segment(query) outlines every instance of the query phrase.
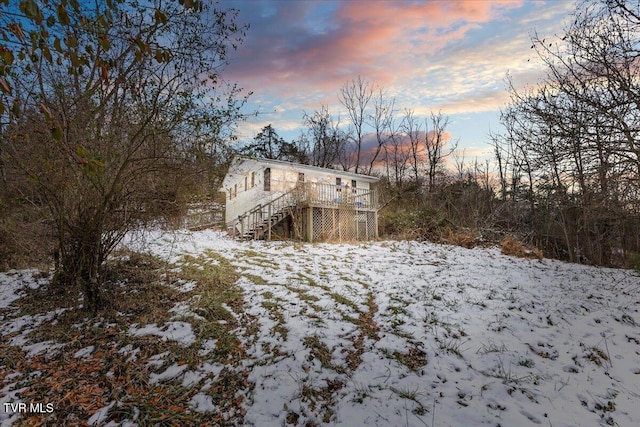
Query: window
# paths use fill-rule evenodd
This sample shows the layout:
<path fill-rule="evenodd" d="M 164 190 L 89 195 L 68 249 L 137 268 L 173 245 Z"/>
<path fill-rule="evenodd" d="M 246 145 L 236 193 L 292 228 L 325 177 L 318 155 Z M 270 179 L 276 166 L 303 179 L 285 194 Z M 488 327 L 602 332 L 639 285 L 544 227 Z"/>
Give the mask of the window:
<path fill-rule="evenodd" d="M 271 191 L 271 185 L 270 181 L 271 172 L 270 168 L 265 168 L 264 173 L 264 191 Z"/>
<path fill-rule="evenodd" d="M 251 188 L 255 187 L 255 182 L 256 172 L 252 172 L 251 175 Z"/>
<path fill-rule="evenodd" d="M 341 178 L 340 177 L 336 177 L 336 186 L 341 186 L 342 182 Z"/>
<path fill-rule="evenodd" d="M 341 192 L 341 189 L 342 181 L 340 177 L 336 177 L 336 190 L 337 192 Z"/>
<path fill-rule="evenodd" d="M 356 188 L 356 180 L 352 180 L 351 182 L 351 186 L 352 188 Z"/>
<path fill-rule="evenodd" d="M 244 191 L 247 191 L 248 189 L 248 177 L 245 176 L 244 179 Z"/>
<path fill-rule="evenodd" d="M 303 182 L 305 181 L 305 177 L 304 173 L 299 173 L 298 176 L 298 180 L 299 182 Z"/>
<path fill-rule="evenodd" d="M 238 197 L 237 196 L 237 184 L 235 184 L 233 190 L 232 198 Z"/>

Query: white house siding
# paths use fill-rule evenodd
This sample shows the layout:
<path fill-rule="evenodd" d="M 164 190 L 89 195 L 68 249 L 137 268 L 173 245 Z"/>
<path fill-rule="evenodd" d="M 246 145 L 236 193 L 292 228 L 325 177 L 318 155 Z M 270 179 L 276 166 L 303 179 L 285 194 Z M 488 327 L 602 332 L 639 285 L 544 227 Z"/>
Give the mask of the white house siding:
<path fill-rule="evenodd" d="M 343 187 L 352 186 L 352 181 L 356 180 L 356 187 L 360 189 L 369 189 L 371 180 L 375 182 L 376 178 L 309 166 L 277 161 L 243 158 L 239 157 L 234 160 L 223 182 L 223 186 L 221 190 L 225 192 L 226 198 L 225 221 L 229 224 L 242 215 L 259 205 L 263 205 L 294 188 L 298 182 L 299 174 L 304 173 L 304 182 L 309 182 L 335 185 L 337 177 L 341 178 Z M 264 191 L 264 173 L 266 168 L 270 168 L 271 181 L 270 191 Z M 255 175 L 254 186 L 251 186 L 251 175 L 253 171 Z M 248 186 L 245 190 L 245 180 Z"/>

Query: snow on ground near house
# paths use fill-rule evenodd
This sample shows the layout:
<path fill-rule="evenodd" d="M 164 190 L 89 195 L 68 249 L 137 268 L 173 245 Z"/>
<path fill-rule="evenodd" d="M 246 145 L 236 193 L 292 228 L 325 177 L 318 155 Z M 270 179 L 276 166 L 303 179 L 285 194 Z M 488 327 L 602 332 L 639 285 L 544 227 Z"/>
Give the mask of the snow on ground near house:
<path fill-rule="evenodd" d="M 501 255 L 498 249 L 471 249 L 416 242 L 385 242 L 354 244 L 294 244 L 282 242 L 237 242 L 215 232 L 152 234 L 140 247 L 174 262 L 184 253 L 199 254 L 209 248 L 227 258 L 242 273 L 239 284 L 244 290 L 248 311 L 260 320 L 259 336 L 245 338 L 251 346 L 250 378 L 256 385 L 247 401 L 246 425 L 277 426 L 289 423 L 302 425 L 310 420 L 338 425 L 542 425 L 565 426 L 608 425 L 640 425 L 640 276 L 635 272 L 575 265 L 549 260 L 524 260 Z"/>
<path fill-rule="evenodd" d="M 197 369 L 189 370 L 182 365 L 163 363 L 165 352 L 154 356 L 160 370 L 149 375 L 151 383 L 168 382 L 199 388 L 190 402 L 193 411 L 214 414 L 219 410 L 208 393 L 212 378 L 218 377 L 224 369 L 247 370 L 253 387 L 246 390 L 244 426 L 271 426 L 316 424 L 385 426 L 548 425 L 555 426 L 640 425 L 640 274 L 630 271 L 588 267 L 547 260 L 524 260 L 501 255 L 498 249 L 469 249 L 416 242 L 383 242 L 352 244 L 303 244 L 284 242 L 238 242 L 217 231 L 133 234 L 124 244 L 133 249 L 151 252 L 179 266 L 182 255 L 215 253 L 227 259 L 238 271 L 246 305 L 237 334 L 249 352 L 241 366 L 227 367 L 206 358 L 217 342 L 209 341 L 201 349 L 204 361 Z M 186 347 L 194 344 L 196 330 L 188 322 L 189 307 L 175 306 L 176 318 L 165 324 L 135 325 L 127 331 L 132 335 L 154 335 Z M 24 317 L 0 319 L 0 336 L 12 334 L 15 345 L 36 346 L 38 351 L 55 348 L 55 343 L 31 343 L 25 333 L 49 317 Z M 31 272 L 0 273 L 0 309 L 21 297 L 24 286 L 38 286 Z M 113 401 L 93 415 L 93 424 L 107 420 Z M 15 389 L 0 389 L 0 403 L 17 400 Z M 76 358 L 88 357 L 94 350 L 90 347 L 74 353 Z M 119 350 L 134 357 L 137 350 L 127 345 Z M 0 411 L 0 423 L 16 419 Z M 256 319 L 251 328 L 244 319 Z"/>

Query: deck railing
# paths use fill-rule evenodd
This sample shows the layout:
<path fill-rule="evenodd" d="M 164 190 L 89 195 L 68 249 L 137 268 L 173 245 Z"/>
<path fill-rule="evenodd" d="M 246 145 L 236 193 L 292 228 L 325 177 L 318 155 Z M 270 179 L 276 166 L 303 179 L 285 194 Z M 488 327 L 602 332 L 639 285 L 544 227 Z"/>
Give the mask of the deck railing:
<path fill-rule="evenodd" d="M 378 209 L 378 202 L 377 191 L 370 189 L 355 188 L 347 186 L 341 186 L 322 183 L 306 182 L 299 182 L 293 192 L 295 198 L 299 203 L 331 208 L 368 209 Z"/>

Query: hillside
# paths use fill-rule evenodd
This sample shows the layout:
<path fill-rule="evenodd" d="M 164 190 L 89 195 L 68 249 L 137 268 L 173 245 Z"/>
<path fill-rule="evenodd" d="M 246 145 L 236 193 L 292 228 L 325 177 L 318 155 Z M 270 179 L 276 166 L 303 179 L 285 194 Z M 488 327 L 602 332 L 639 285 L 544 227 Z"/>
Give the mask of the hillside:
<path fill-rule="evenodd" d="M 79 316 L 74 298 L 67 309 L 28 301 L 47 289 L 44 275 L 35 271 L 16 271 L 0 274 L 0 333 L 3 337 L 4 368 L 0 368 L 0 402 L 59 402 L 53 413 L 21 415 L 8 410 L 0 413 L 4 426 L 31 416 L 32 421 L 83 419 L 94 425 L 145 425 L 193 421 L 213 425 L 368 425 L 372 426 L 545 425 L 559 426 L 640 425 L 640 276 L 637 272 L 574 265 L 550 260 L 525 260 L 501 255 L 499 249 L 470 249 L 415 242 L 382 242 L 355 244 L 304 244 L 285 242 L 238 242 L 212 231 L 132 236 L 125 245 L 131 250 L 149 252 L 160 259 L 144 258 L 158 275 L 158 286 L 149 292 L 142 279 L 114 281 L 113 291 L 121 305 L 100 320 Z M 134 276 L 134 252 L 121 251 L 118 266 Z M 70 368 L 81 373 L 66 384 L 60 370 Z M 72 383 L 76 390 L 90 390 L 91 400 L 79 392 L 70 397 Z M 70 324 L 65 333 L 56 330 L 57 323 Z M 155 312 L 140 309 L 154 301 Z"/>

